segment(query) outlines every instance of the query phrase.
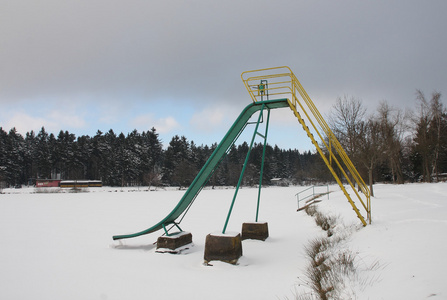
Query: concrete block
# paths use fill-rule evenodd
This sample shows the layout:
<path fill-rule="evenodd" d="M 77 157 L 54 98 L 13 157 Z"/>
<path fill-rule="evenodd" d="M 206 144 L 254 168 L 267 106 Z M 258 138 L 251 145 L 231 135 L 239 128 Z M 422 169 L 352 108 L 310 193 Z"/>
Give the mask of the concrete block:
<path fill-rule="evenodd" d="M 162 236 L 158 238 L 156 251 L 159 252 L 166 252 L 175 253 L 179 252 L 177 250 L 184 247 L 184 246 L 192 243 L 192 234 L 188 232 L 179 232 L 173 234 L 169 236 Z"/>
<path fill-rule="evenodd" d="M 238 260 L 242 255 L 242 250 L 241 237 L 239 233 L 235 234 L 208 234 L 206 237 L 204 259 L 207 265 L 210 261 L 217 260 L 225 262 L 232 264 L 236 264 Z"/>
<path fill-rule="evenodd" d="M 253 239 L 260 240 L 264 241 L 269 237 L 268 224 L 267 222 L 254 222 L 252 223 L 243 223 L 242 228 L 242 240 L 249 239 Z"/>

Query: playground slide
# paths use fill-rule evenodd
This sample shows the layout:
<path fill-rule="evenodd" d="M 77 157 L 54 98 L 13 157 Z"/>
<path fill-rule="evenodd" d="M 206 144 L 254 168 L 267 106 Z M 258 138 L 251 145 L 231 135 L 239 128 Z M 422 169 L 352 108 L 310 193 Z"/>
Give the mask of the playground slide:
<path fill-rule="evenodd" d="M 143 231 L 131 234 L 113 236 L 114 241 L 115 240 L 131 238 L 151 233 L 163 229 L 167 232 L 166 226 L 171 225 L 178 226 L 175 220 L 181 216 L 189 207 L 200 192 L 218 165 L 221 160 L 226 154 L 245 128 L 251 116 L 262 108 L 273 109 L 278 108 L 289 107 L 289 103 L 287 99 L 278 99 L 276 100 L 262 101 L 254 102 L 246 107 L 244 109 L 216 148 L 200 171 L 176 206 L 163 220 L 151 227 Z"/>

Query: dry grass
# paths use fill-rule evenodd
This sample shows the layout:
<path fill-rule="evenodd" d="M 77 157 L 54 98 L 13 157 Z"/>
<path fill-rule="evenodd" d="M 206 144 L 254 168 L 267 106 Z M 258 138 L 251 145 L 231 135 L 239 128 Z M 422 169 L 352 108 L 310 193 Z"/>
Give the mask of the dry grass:
<path fill-rule="evenodd" d="M 332 239 L 328 237 L 322 237 L 311 240 L 307 246 L 305 246 L 305 252 L 308 257 L 310 262 L 305 271 L 306 281 L 306 285 L 313 290 L 317 299 L 334 299 L 331 295 L 337 294 L 337 288 L 343 285 L 344 278 L 349 277 L 355 273 L 354 260 L 355 262 L 355 255 L 351 252 L 347 250 L 343 250 L 342 252 L 334 253 L 333 249 L 339 241 L 338 239 Z"/>
<path fill-rule="evenodd" d="M 380 264 L 377 262 L 370 266 L 359 268 L 358 264 L 358 254 L 348 249 L 343 241 L 350 236 L 349 230 L 338 230 L 335 233 L 334 228 L 339 225 L 339 218 L 325 215 L 319 211 L 316 206 L 308 206 L 305 211 L 308 215 L 313 217 L 317 225 L 327 232 L 327 236 L 315 238 L 309 241 L 304 250 L 309 262 L 304 272 L 305 278 L 300 280 L 303 285 L 309 288 L 312 292 L 296 295 L 295 299 L 300 300 L 352 299 L 355 298 L 355 287 L 363 288 L 374 283 L 378 278 L 367 278 L 359 275 L 359 269 L 363 271 L 367 271 L 380 268 Z"/>
<path fill-rule="evenodd" d="M 316 224 L 320 227 L 325 231 L 326 231 L 329 237 L 333 235 L 333 228 L 336 226 L 338 218 L 333 216 L 329 216 L 322 213 L 317 210 L 316 206 L 312 205 L 306 207 L 305 212 L 310 216 L 314 217 Z"/>
<path fill-rule="evenodd" d="M 314 205 L 310 205 L 305 208 L 305 212 L 310 216 L 314 216 L 317 211 L 316 207 Z"/>

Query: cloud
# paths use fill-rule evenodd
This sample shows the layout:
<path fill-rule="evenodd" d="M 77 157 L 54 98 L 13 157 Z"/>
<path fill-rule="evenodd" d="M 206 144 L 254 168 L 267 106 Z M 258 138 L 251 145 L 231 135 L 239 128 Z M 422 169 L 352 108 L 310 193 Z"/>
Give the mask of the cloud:
<path fill-rule="evenodd" d="M 226 114 L 227 110 L 221 107 L 209 107 L 211 108 L 206 108 L 193 114 L 190 120 L 190 124 L 193 128 L 195 130 L 202 132 L 210 132 L 214 131 L 216 127 L 222 126 L 226 118 Z"/>
<path fill-rule="evenodd" d="M 86 128 L 87 124 L 86 121 L 78 115 L 69 113 L 63 110 L 51 110 L 41 117 L 31 116 L 33 115 L 23 112 L 12 113 L 9 117 L 3 114 L 2 118 L 3 120 L 4 130 L 8 130 L 14 127 L 19 133 L 24 134 L 32 130 L 36 132 L 40 131 L 43 126 L 47 132 L 57 133 L 61 130 L 69 130 Z"/>
<path fill-rule="evenodd" d="M 40 117 L 33 117 L 27 114 L 19 112 L 14 114 L 8 118 L 4 122 L 4 126 L 3 130 L 7 131 L 12 128 L 15 127 L 17 131 L 23 135 L 27 132 L 33 130 L 38 133 L 42 126 L 46 128 L 47 131 L 50 128 L 55 128 L 56 124 L 53 122 Z"/>
<path fill-rule="evenodd" d="M 146 131 L 154 126 L 158 133 L 168 133 L 172 131 L 181 127 L 178 121 L 173 117 L 169 116 L 162 118 L 154 118 L 154 114 L 143 114 L 145 115 L 140 115 L 136 117 L 130 122 L 133 127 Z"/>
<path fill-rule="evenodd" d="M 60 109 L 62 110 L 51 110 L 48 115 L 48 120 L 53 123 L 57 125 L 59 129 L 70 127 L 71 128 L 80 129 L 86 127 L 87 123 L 80 115 L 70 113 L 70 111 L 64 110 Z"/>
<path fill-rule="evenodd" d="M 104 124 L 108 126 L 119 122 L 122 118 L 128 114 L 128 107 L 126 106 L 126 102 L 120 102 L 109 103 L 104 102 L 104 103 L 100 102 L 98 105 L 92 104 L 92 107 L 97 107 L 98 111 L 98 120 L 99 124 Z"/>
<path fill-rule="evenodd" d="M 416 0 L 327 2 L 323 5 L 315 1 L 228 1 L 182 0 L 156 1 L 80 0 L 76 1 L 42 0 L 5 1 L 0 12 L 0 101 L 3 113 L 5 104 L 16 114 L 25 111 L 29 123 L 56 127 L 63 126 L 90 127 L 89 131 L 110 126 L 117 131 L 126 131 L 134 121 L 145 130 L 155 125 L 158 131 L 188 130 L 190 126 L 201 133 L 219 130 L 234 119 L 243 107 L 250 102 L 239 76 L 243 71 L 285 65 L 290 66 L 322 114 L 326 115 L 337 97 L 349 94 L 361 98 L 372 107 L 385 98 L 394 106 L 412 105 L 415 89 L 445 92 L 446 42 L 443 29 L 447 26 L 447 2 L 443 0 L 425 2 Z M 48 99 L 76 103 L 79 107 L 54 112 L 38 107 L 43 100 L 47 104 Z M 211 102 L 219 104 L 220 108 L 202 108 Z M 1 120 L 3 125 L 13 118 L 5 115 Z M 19 116 L 16 123 L 6 123 L 18 127 L 21 120 Z M 153 112 L 145 117 L 141 112 Z M 176 113 L 180 105 L 183 112 Z"/>

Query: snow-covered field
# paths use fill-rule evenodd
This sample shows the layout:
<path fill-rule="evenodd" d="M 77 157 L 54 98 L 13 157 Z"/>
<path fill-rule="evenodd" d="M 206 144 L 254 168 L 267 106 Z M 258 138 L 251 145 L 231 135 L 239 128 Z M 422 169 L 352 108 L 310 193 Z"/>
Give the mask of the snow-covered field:
<path fill-rule="evenodd" d="M 308 262 L 304 248 L 312 239 L 326 235 L 305 212 L 298 212 L 295 194 L 305 187 L 271 187 L 262 189 L 260 221 L 268 221 L 270 237 L 265 241 L 243 240 L 243 255 L 237 266 L 214 261 L 212 266 L 204 266 L 203 259 L 205 238 L 207 234 L 222 230 L 235 189 L 203 190 L 181 224 L 183 229 L 192 233 L 194 246 L 181 255 L 155 253 L 154 243 L 162 231 L 121 242 L 112 240 L 112 235 L 136 232 L 147 228 L 159 221 L 176 205 L 184 191 L 149 191 L 106 187 L 83 193 L 35 193 L 33 188 L 5 189 L 0 196 L 0 299 L 258 299 L 291 299 L 310 291 L 304 275 Z M 352 232 L 342 244 L 357 254 L 356 263 L 360 271 L 356 282 L 345 287 L 353 291 L 345 294 L 357 299 L 447 299 L 447 241 L 447 183 L 432 184 L 375 185 L 376 197 L 372 199 L 373 225 L 363 228 L 339 188 L 332 185 L 330 199 L 318 204 L 318 209 L 328 214 L 338 216 L 338 230 Z M 243 188 L 240 192 L 226 232 L 240 232 L 242 223 L 255 220 L 257 189 Z"/>

